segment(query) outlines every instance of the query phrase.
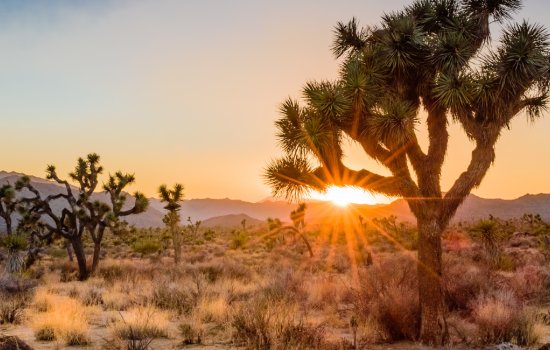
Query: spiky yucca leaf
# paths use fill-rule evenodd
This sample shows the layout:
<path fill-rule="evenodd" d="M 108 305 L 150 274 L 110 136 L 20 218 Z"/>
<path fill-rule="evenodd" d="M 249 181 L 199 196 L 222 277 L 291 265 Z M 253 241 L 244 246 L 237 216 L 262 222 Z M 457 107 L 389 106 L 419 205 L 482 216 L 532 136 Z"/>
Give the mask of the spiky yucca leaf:
<path fill-rule="evenodd" d="M 477 17 L 483 14 L 486 14 L 491 16 L 496 20 L 500 22 L 507 19 L 510 19 L 512 14 L 521 8 L 521 0 L 465 0 L 463 4 L 463 8 L 468 15 L 472 17 Z"/>
<path fill-rule="evenodd" d="M 362 29 L 358 29 L 358 20 L 354 17 L 346 24 L 339 21 L 334 29 L 335 38 L 332 46 L 332 50 L 337 59 L 339 58 L 347 52 L 351 52 L 360 50 L 364 47 L 368 31 Z"/>
<path fill-rule="evenodd" d="M 472 45 L 470 40 L 466 36 L 461 33 L 452 31 L 446 31 L 440 38 L 439 42 L 434 51 L 430 61 L 433 63 L 438 70 L 447 73 L 457 73 L 463 69 L 468 63 L 468 62 L 476 52 L 476 47 Z"/>
<path fill-rule="evenodd" d="M 304 135 L 302 125 L 302 111 L 297 101 L 296 101 L 289 98 L 282 103 L 280 109 L 281 118 L 276 121 L 275 124 L 277 128 L 277 132 L 276 136 L 281 147 L 287 154 L 305 152 L 307 148 L 307 144 L 304 144 Z"/>
<path fill-rule="evenodd" d="M 304 96 L 310 107 L 314 109 L 319 113 L 333 121 L 336 121 L 350 109 L 350 100 L 346 95 L 344 90 L 341 84 L 336 84 L 325 81 L 320 82 L 307 82 L 303 91 Z"/>
<path fill-rule="evenodd" d="M 410 103 L 394 99 L 388 98 L 381 102 L 377 109 L 367 121 L 368 128 L 366 130 L 368 137 L 373 137 L 391 148 L 402 145 L 409 141 L 414 135 L 414 128 L 417 121 L 417 115 L 416 108 Z"/>
<path fill-rule="evenodd" d="M 442 74 L 439 78 L 433 90 L 434 96 L 439 105 L 456 111 L 460 111 L 469 107 L 473 99 L 472 78 L 466 75 L 459 76 L 447 75 Z"/>
<path fill-rule="evenodd" d="M 545 28 L 539 25 L 530 24 L 525 21 L 519 24 L 513 24 L 505 28 L 501 41 L 501 46 L 498 51 L 497 55 L 493 56 L 497 61 L 492 63 L 501 77 L 501 83 L 502 88 L 514 93 L 518 91 L 525 91 L 529 86 L 533 80 L 546 73 L 548 65 L 548 60 L 547 53 L 549 45 L 549 35 Z"/>
<path fill-rule="evenodd" d="M 286 155 L 288 156 L 271 161 L 266 168 L 264 172 L 264 178 L 266 183 L 270 186 L 275 197 L 282 197 L 292 202 L 298 202 L 308 194 L 309 187 L 316 186 L 309 181 L 313 169 L 306 158 L 302 157 Z"/>
<path fill-rule="evenodd" d="M 418 0 L 405 8 L 405 12 L 413 17 L 418 24 L 422 27 L 424 31 L 431 33 L 436 33 L 443 28 L 447 26 L 450 21 L 455 17 L 458 10 L 458 3 L 454 0 L 440 0 L 436 1 L 432 0 Z"/>
<path fill-rule="evenodd" d="M 383 17 L 384 23 L 384 30 L 378 32 L 375 37 L 379 63 L 385 65 L 393 73 L 408 74 L 413 73 L 413 68 L 422 64 L 429 55 L 425 42 L 425 33 L 416 24 L 413 18 L 400 13 L 395 13 L 391 14 L 387 14 Z"/>

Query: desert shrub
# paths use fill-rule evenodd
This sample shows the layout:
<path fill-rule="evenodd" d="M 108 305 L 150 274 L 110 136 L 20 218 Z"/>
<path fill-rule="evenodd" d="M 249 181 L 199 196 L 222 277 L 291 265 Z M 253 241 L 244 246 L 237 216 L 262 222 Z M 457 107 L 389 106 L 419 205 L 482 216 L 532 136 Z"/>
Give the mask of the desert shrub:
<path fill-rule="evenodd" d="M 56 296 L 52 298 L 50 307 L 46 312 L 34 314 L 31 321 L 31 328 L 33 329 L 35 336 L 38 340 L 52 340 L 56 339 L 61 340 L 69 346 L 90 344 L 89 329 L 88 321 L 94 311 L 77 300 L 66 297 Z"/>
<path fill-rule="evenodd" d="M 122 266 L 117 264 L 108 264 L 104 263 L 98 267 L 98 275 L 104 279 L 107 283 L 112 283 L 124 277 L 126 272 Z"/>
<path fill-rule="evenodd" d="M 152 304 L 160 309 L 167 310 L 173 310 L 179 313 L 189 313 L 194 305 L 194 297 L 185 289 L 181 285 L 174 283 L 159 283 L 153 291 L 152 298 Z"/>
<path fill-rule="evenodd" d="M 202 334 L 201 330 L 196 329 L 192 324 L 188 323 L 183 323 L 178 326 L 178 328 L 181 335 L 183 339 L 182 343 L 187 345 L 194 344 L 201 344 L 202 342 Z"/>
<path fill-rule="evenodd" d="M 22 276 L 19 276 L 7 273 L 0 274 L 0 292 L 8 294 L 19 294 L 29 292 L 35 288 L 37 284 L 36 280 L 26 278 Z"/>
<path fill-rule="evenodd" d="M 103 289 L 95 286 L 91 286 L 91 287 L 87 289 L 82 297 L 82 302 L 86 305 L 88 306 L 101 305 L 104 303 L 103 298 Z"/>
<path fill-rule="evenodd" d="M 274 275 L 270 282 L 261 290 L 258 292 L 269 298 L 276 300 L 286 300 L 296 302 L 301 302 L 306 301 L 308 296 L 307 292 L 304 288 L 303 277 L 293 270 L 284 270 Z"/>
<path fill-rule="evenodd" d="M 417 340 L 420 323 L 420 307 L 418 297 L 418 286 L 416 278 L 416 266 L 411 258 L 402 255 L 398 255 L 383 261 L 380 265 L 367 268 L 360 276 L 361 283 L 359 287 L 354 293 L 353 303 L 359 316 L 366 320 L 370 318 L 377 324 L 380 331 L 389 342 L 404 339 Z"/>
<path fill-rule="evenodd" d="M 20 323 L 22 320 L 24 312 L 24 308 L 27 306 L 27 302 L 31 297 L 28 293 L 20 294 L 4 294 L 3 292 L 0 296 L 0 323 L 7 324 L 5 323 L 15 324 Z"/>
<path fill-rule="evenodd" d="M 493 286 L 490 271 L 482 266 L 475 265 L 464 258 L 449 258 L 445 259 L 444 270 L 444 279 L 443 279 L 447 304 L 451 310 L 468 310 L 471 305 L 471 301 L 476 299 L 480 294 L 488 292 Z"/>
<path fill-rule="evenodd" d="M 213 322 L 218 324 L 222 324 L 228 321 L 229 315 L 229 306 L 227 302 L 224 297 L 217 297 L 203 298 L 198 302 L 196 307 L 193 311 L 194 316 L 201 321 L 207 323 Z"/>
<path fill-rule="evenodd" d="M 18 337 L 16 336 L 0 336 L 0 349 L 5 350 L 32 350 L 32 348 Z"/>
<path fill-rule="evenodd" d="M 158 240 L 149 238 L 143 238 L 143 239 L 133 242 L 131 246 L 134 252 L 139 253 L 145 255 L 153 254 L 159 252 L 161 248 L 161 244 Z"/>
<path fill-rule="evenodd" d="M 111 330 L 114 336 L 119 339 L 130 340 L 142 340 L 152 338 L 164 338 L 168 337 L 169 327 L 169 317 L 167 313 L 153 307 L 135 307 L 123 313 L 110 325 Z"/>
<path fill-rule="evenodd" d="M 489 261 L 493 266 L 498 268 L 502 253 L 501 243 L 506 237 L 505 231 L 501 229 L 498 221 L 491 217 L 491 218 L 478 221 L 476 224 L 468 228 L 468 232 L 475 238 L 481 241 L 487 255 Z"/>
<path fill-rule="evenodd" d="M 249 349 L 321 349 L 325 341 L 325 330 L 323 326 L 314 326 L 306 324 L 302 319 L 296 320 L 294 317 L 296 310 L 292 310 L 290 305 L 266 298 L 261 297 L 252 300 L 238 309 L 234 315 L 232 324 L 234 329 L 233 338 L 234 342 Z"/>
<path fill-rule="evenodd" d="M 539 266 L 531 265 L 527 265 L 516 270 L 510 280 L 510 288 L 520 300 L 539 300 L 543 301 L 549 297 L 550 289 L 550 271 L 546 268 Z"/>
<path fill-rule="evenodd" d="M 126 310 L 131 303 L 131 300 L 128 299 L 128 295 L 119 291 L 115 290 L 107 290 L 102 296 L 103 305 L 106 310 L 114 310 L 121 311 Z"/>
<path fill-rule="evenodd" d="M 212 241 L 216 236 L 216 232 L 210 228 L 203 233 L 203 236 L 204 240 L 208 241 Z"/>
<path fill-rule="evenodd" d="M 473 309 L 473 317 L 474 323 L 479 327 L 481 343 L 489 344 L 507 342 L 513 342 L 519 345 L 532 345 L 538 341 L 538 336 L 535 331 L 534 322 L 534 318 L 521 307 L 516 299 L 511 292 L 497 292 L 492 295 L 482 296 L 476 300 Z"/>
<path fill-rule="evenodd" d="M 245 231 L 241 230 L 233 230 L 231 233 L 230 249 L 238 249 L 244 247 L 244 245 L 248 242 L 249 238 L 248 234 Z"/>

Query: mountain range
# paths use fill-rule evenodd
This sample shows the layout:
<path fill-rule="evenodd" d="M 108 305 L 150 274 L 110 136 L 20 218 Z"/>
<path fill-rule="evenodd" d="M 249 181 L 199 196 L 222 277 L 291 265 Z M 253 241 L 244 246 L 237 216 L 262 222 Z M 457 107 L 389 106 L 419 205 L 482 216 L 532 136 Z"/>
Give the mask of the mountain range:
<path fill-rule="evenodd" d="M 191 199 L 182 201 L 181 214 L 183 222 L 200 220 L 203 227 L 233 227 L 240 226 L 243 219 L 247 220 L 247 226 L 258 224 L 265 221 L 269 217 L 289 221 L 289 213 L 294 209 L 295 205 L 280 201 L 270 199 L 259 202 L 249 202 L 231 199 L 207 199 Z M 487 217 L 491 215 L 505 219 L 519 217 L 525 213 L 539 213 L 544 220 L 550 221 L 550 194 L 540 194 L 532 195 L 528 194 L 518 198 L 510 200 L 500 199 L 488 199 L 470 195 L 459 209 L 453 221 L 472 221 Z M 367 218 L 395 215 L 401 221 L 416 222 L 405 200 L 399 199 L 389 204 L 369 205 L 352 205 L 348 208 Z M 150 204 L 148 210 L 142 214 L 129 216 L 126 221 L 137 227 L 163 227 L 162 218 L 164 214 L 163 204 L 157 198 L 150 198 Z M 336 207 L 329 203 L 316 201 L 308 203 L 306 221 L 311 223 L 323 221 L 333 213 L 337 213 L 347 209 Z M 37 177 L 31 176 L 31 183 L 45 196 L 58 193 L 63 190 L 62 186 L 52 181 Z M 14 184 L 23 174 L 12 172 L 0 171 L 0 185 L 8 183 Z M 97 199 L 108 202 L 108 197 L 103 193 L 98 193 L 93 195 Z M 53 204 L 59 211 L 63 206 L 63 201 L 58 201 Z M 0 231 L 4 224 L 0 219 Z"/>

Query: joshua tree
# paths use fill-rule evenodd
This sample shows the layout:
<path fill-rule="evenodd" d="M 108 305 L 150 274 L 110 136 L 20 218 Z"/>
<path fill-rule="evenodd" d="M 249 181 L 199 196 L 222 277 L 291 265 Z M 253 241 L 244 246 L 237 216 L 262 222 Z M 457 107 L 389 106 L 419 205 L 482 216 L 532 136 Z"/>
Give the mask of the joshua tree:
<path fill-rule="evenodd" d="M 6 233 L 8 236 L 12 234 L 13 227 L 12 226 L 12 215 L 17 209 L 16 189 L 10 184 L 6 184 L 1 186 L 0 187 L 0 217 L 4 220 L 6 227 Z"/>
<path fill-rule="evenodd" d="M 180 216 L 179 212 L 181 208 L 180 201 L 184 198 L 183 189 L 184 189 L 183 185 L 176 183 L 173 189 L 169 190 L 166 185 L 161 185 L 159 188 L 160 201 L 166 203 L 165 208 L 167 212 L 163 219 L 163 220 L 170 232 L 174 248 L 174 260 L 177 265 L 181 261 L 181 248 L 182 244 L 181 229 L 179 228 Z"/>
<path fill-rule="evenodd" d="M 133 196 L 134 200 L 133 206 L 129 207 L 125 205 L 128 198 L 128 194 L 122 191 L 129 185 L 135 182 L 135 178 L 133 174 L 125 174 L 116 171 L 115 175 L 110 175 L 107 183 L 103 185 L 104 191 L 109 195 L 110 205 L 99 201 L 87 202 L 90 214 L 88 228 L 94 243 L 94 249 L 91 273 L 95 272 L 99 262 L 100 256 L 101 243 L 106 229 L 108 228 L 115 233 L 125 222 L 121 222 L 121 218 L 131 215 L 144 212 L 148 206 L 148 200 L 141 192 L 135 192 Z"/>
<path fill-rule="evenodd" d="M 283 225 L 281 221 L 277 219 L 268 218 L 267 220 L 269 232 L 268 236 L 272 236 L 279 233 L 283 233 L 288 231 L 300 237 L 304 242 L 306 246 L 311 257 L 315 256 L 314 255 L 312 248 L 307 238 L 304 233 L 305 223 L 305 211 L 306 207 L 307 207 L 305 203 L 300 203 L 297 208 L 290 213 L 290 218 L 294 224 L 292 226 L 288 225 Z M 283 237 L 283 243 L 284 241 L 284 235 Z"/>
<path fill-rule="evenodd" d="M 125 186 L 133 181 L 133 176 L 119 173 L 110 179 L 104 189 L 111 195 L 111 205 L 91 198 L 98 185 L 98 175 L 102 173 L 103 169 L 99 164 L 99 156 L 95 154 L 89 154 L 86 159 L 79 158 L 74 172 L 69 174 L 70 178 L 78 183 L 78 187 L 71 186 L 67 180 L 62 180 L 57 174 L 55 166 L 51 165 L 47 167 L 47 178 L 54 181 L 63 186 L 64 192 L 44 197 L 39 192 L 31 183 L 28 177 L 21 178 L 15 186 L 19 189 L 27 188 L 34 196 L 22 199 L 26 206 L 25 215 L 35 218 L 39 217 L 36 223 L 34 233 L 41 239 L 51 240 L 55 235 L 66 239 L 71 243 L 78 265 L 80 280 L 85 280 L 97 266 L 100 254 L 100 247 L 104 232 L 107 227 L 114 228 L 120 217 L 141 212 L 147 208 L 147 199 L 138 192 L 134 193 L 135 201 L 133 208 L 122 210 L 127 196 L 121 192 Z M 94 252 L 92 270 L 88 269 L 84 250 L 83 237 L 86 232 L 89 232 L 94 243 Z M 52 204 L 55 200 L 62 200 L 64 205 L 59 214 Z"/>
<path fill-rule="evenodd" d="M 495 145 L 502 131 L 508 128 L 514 118 L 524 112 L 532 119 L 540 117 L 547 103 L 550 61 L 548 35 L 544 27 L 524 22 L 506 25 L 498 43 L 490 41 L 489 23 L 503 21 L 522 5 L 520 0 L 418 0 L 403 10 L 384 15 L 379 26 L 360 29 L 356 20 L 336 24 L 333 51 L 335 56 L 343 59 L 339 78 L 335 82 L 317 81 L 307 83 L 303 90 L 305 107 L 290 98 L 281 105 L 282 116 L 276 123 L 279 142 L 286 155 L 270 164 L 265 175 L 275 194 L 295 201 L 309 188 L 324 189 L 328 185 L 355 185 L 371 191 L 405 198 L 417 220 L 419 236 L 418 265 L 419 291 L 422 318 L 419 336 L 423 342 L 437 345 L 446 342 L 448 336 L 442 285 L 441 236 L 460 205 L 473 188 L 479 185 L 495 158 Z M 475 145 L 468 167 L 444 193 L 441 188 L 440 178 L 449 140 L 448 124 L 457 122 Z M 391 175 L 383 176 L 365 169 L 354 170 L 344 166 L 342 146 L 343 140 L 353 140 L 360 145 L 366 154 L 388 169 Z M 429 147 L 421 148 L 414 128 L 422 120 L 426 120 Z"/>

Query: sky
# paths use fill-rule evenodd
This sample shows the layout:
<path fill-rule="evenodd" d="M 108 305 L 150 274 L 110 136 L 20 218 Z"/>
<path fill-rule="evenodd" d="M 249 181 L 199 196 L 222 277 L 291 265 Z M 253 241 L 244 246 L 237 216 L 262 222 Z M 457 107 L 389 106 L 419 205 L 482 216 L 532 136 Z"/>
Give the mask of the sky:
<path fill-rule="evenodd" d="M 381 14 L 402 8 L 409 0 L 273 1 L 256 0 L 114 1 L 34 1 L 2 0 L 0 7 L 0 169 L 44 177 L 46 164 L 56 164 L 61 175 L 70 172 L 78 157 L 94 152 L 100 154 L 107 173 L 119 170 L 136 174 L 135 188 L 153 197 L 160 184 L 184 183 L 186 198 L 228 198 L 258 201 L 270 195 L 270 189 L 264 184 L 262 173 L 267 163 L 281 154 L 276 141 L 274 123 L 280 103 L 289 96 L 300 97 L 302 87 L 308 80 L 336 78 L 339 63 L 330 52 L 334 25 L 355 16 L 364 25 L 378 23 Z M 550 193 L 550 115 L 533 123 L 518 117 L 497 143 L 496 161 L 475 194 L 489 198 L 515 198 L 528 193 Z M 443 176 L 443 190 L 448 189 L 454 180 L 467 166 L 472 145 L 457 125 L 452 125 L 450 145 Z M 540 23 L 550 28 L 550 4 L 545 0 L 525 0 L 523 9 L 514 17 Z M 381 170 L 355 146 L 347 145 L 345 161 L 351 168 Z"/>

